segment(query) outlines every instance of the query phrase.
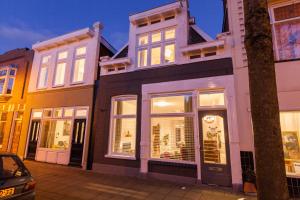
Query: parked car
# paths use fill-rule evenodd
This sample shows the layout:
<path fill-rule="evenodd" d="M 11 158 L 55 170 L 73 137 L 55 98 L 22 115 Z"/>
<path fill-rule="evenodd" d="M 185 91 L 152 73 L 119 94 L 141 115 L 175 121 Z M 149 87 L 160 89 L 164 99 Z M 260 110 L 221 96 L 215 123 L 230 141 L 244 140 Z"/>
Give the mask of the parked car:
<path fill-rule="evenodd" d="M 19 157 L 13 154 L 7 153 L 0 153 L 0 199 L 5 199 L 28 200 L 35 200 L 35 187 L 36 183 L 32 176 Z"/>

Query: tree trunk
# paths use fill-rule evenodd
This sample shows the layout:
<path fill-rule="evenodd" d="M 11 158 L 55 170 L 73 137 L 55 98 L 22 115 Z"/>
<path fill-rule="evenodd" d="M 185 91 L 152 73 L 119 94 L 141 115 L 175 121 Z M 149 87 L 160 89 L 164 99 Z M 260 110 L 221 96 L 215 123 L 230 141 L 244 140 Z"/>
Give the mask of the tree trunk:
<path fill-rule="evenodd" d="M 278 101 L 275 70 L 272 36 L 270 21 L 268 13 L 268 6 L 266 0 L 244 0 L 245 24 L 246 32 L 245 43 L 248 57 L 249 83 L 250 89 L 251 111 L 253 125 L 256 167 L 258 196 L 258 200 L 285 200 L 289 199 L 284 161 L 284 157 L 281 133 Z"/>

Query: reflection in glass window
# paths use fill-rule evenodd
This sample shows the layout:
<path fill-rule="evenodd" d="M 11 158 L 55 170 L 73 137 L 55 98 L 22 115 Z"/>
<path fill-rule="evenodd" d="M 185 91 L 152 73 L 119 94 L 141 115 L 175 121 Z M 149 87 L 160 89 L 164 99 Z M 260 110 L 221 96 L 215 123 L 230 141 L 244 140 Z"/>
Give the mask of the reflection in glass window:
<path fill-rule="evenodd" d="M 0 79 L 0 93 L 3 94 L 5 81 L 5 78 L 1 78 L 3 79 Z"/>
<path fill-rule="evenodd" d="M 14 82 L 14 78 L 10 78 L 8 79 L 7 90 L 7 94 L 11 94 L 12 92 Z"/>
<path fill-rule="evenodd" d="M 151 51 L 151 65 L 157 65 L 161 63 L 161 47 L 154 47 L 156 48 L 152 48 Z"/>
<path fill-rule="evenodd" d="M 176 38 L 175 37 L 175 29 L 168 29 L 170 30 L 166 30 L 165 33 L 165 40 L 168 40 Z"/>
<path fill-rule="evenodd" d="M 113 108 L 111 123 L 112 123 L 111 138 L 112 139 L 111 150 L 110 149 L 111 154 L 125 156 L 134 157 L 136 148 L 136 122 L 137 102 L 136 97 L 122 97 L 118 98 L 114 98 L 112 101 L 112 110 Z"/>
<path fill-rule="evenodd" d="M 0 70 L 0 76 L 6 76 L 7 72 L 7 70 Z"/>
<path fill-rule="evenodd" d="M 143 49 L 145 50 L 140 50 L 138 53 L 138 67 L 142 67 L 147 66 L 147 53 L 148 53 L 147 49 Z"/>
<path fill-rule="evenodd" d="M 153 97 L 151 101 L 151 157 L 159 159 L 167 159 L 189 161 L 195 162 L 194 134 L 193 123 L 193 118 L 191 113 L 193 108 L 192 101 L 192 95 L 188 94 L 187 95 L 183 95 L 159 97 Z"/>
<path fill-rule="evenodd" d="M 148 43 L 148 35 L 143 35 L 145 36 L 140 36 L 138 42 L 139 46 L 147 45 Z"/>
<path fill-rule="evenodd" d="M 208 93 L 206 94 L 200 94 L 199 97 L 199 105 L 202 106 L 225 106 L 224 93 Z"/>
<path fill-rule="evenodd" d="M 71 120 L 45 120 L 42 125 L 42 129 L 40 145 L 41 148 L 45 148 L 57 150 L 65 150 L 69 148 L 70 137 L 71 133 Z"/>
<path fill-rule="evenodd" d="M 285 163 L 286 173 L 289 175 L 294 175 L 299 176 L 300 174 L 300 111 L 296 111 L 298 112 L 281 112 L 280 115 L 281 129 L 282 133 L 282 137 L 284 152 Z"/>
<path fill-rule="evenodd" d="M 165 57 L 164 55 L 165 59 L 165 63 L 171 63 L 175 61 L 175 44 L 169 44 L 171 45 L 166 45 L 165 48 Z"/>
<path fill-rule="evenodd" d="M 73 82 L 82 82 L 84 77 L 85 60 L 85 59 L 86 58 L 81 58 L 83 59 L 77 59 L 75 62 L 75 64 L 73 76 Z"/>

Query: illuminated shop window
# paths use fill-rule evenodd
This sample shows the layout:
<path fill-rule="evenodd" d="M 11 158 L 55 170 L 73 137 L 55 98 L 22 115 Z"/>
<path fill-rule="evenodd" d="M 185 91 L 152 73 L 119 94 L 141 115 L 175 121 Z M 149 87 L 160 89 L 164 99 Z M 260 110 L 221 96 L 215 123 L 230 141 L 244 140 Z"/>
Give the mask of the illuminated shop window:
<path fill-rule="evenodd" d="M 224 93 L 201 93 L 199 96 L 199 105 L 202 107 L 214 107 L 221 106 L 221 107 L 225 106 L 225 102 Z"/>
<path fill-rule="evenodd" d="M 43 148 L 58 150 L 65 150 L 69 148 L 70 139 L 71 133 L 71 120 L 44 120 L 42 124 L 42 131 L 41 136 L 40 147 Z"/>
<path fill-rule="evenodd" d="M 193 115 L 192 111 L 193 107 L 192 102 L 192 94 L 186 94 L 184 95 L 179 95 L 159 97 L 153 97 L 151 101 L 151 158 L 155 159 L 172 160 L 179 160 L 183 161 L 194 162 L 195 160 L 194 134 L 193 119 Z"/>
<path fill-rule="evenodd" d="M 300 111 L 296 111 L 298 112 L 281 112 L 280 115 L 281 129 L 282 133 L 282 137 L 284 152 L 285 163 L 286 173 L 289 175 L 294 175 L 299 176 L 300 174 L 300 120 Z"/>
<path fill-rule="evenodd" d="M 299 33 L 300 27 L 300 3 L 293 3 L 291 4 L 276 8 L 273 9 L 274 17 L 274 23 L 273 23 L 275 35 L 277 48 L 278 60 L 287 60 L 300 58 L 300 31 Z"/>
<path fill-rule="evenodd" d="M 137 102 L 137 96 L 127 96 L 125 97 L 116 97 L 112 99 L 112 106 L 111 129 L 111 142 L 109 152 L 110 155 L 114 155 L 128 157 L 135 157 L 136 147 L 136 124 Z"/>

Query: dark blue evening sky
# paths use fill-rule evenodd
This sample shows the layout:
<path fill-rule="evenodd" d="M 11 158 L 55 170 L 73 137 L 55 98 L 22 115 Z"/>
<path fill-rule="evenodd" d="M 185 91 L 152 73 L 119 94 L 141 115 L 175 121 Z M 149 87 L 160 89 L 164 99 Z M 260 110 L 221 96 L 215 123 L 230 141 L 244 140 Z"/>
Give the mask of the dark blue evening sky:
<path fill-rule="evenodd" d="M 104 25 L 104 37 L 117 49 L 121 47 L 127 42 L 128 36 L 129 21 L 128 19 L 129 15 L 174 1 L 175 0 L 0 0 L 0 53 L 16 48 L 29 47 L 35 42 L 43 40 L 90 26 L 96 21 L 101 21 Z M 191 15 L 196 17 L 197 25 L 214 38 L 221 30 L 222 24 L 222 5 L 221 0 L 190 0 L 190 5 Z"/>

